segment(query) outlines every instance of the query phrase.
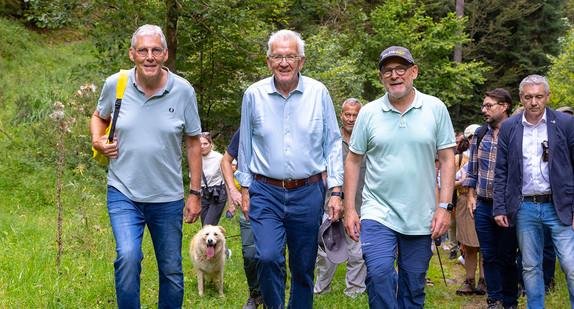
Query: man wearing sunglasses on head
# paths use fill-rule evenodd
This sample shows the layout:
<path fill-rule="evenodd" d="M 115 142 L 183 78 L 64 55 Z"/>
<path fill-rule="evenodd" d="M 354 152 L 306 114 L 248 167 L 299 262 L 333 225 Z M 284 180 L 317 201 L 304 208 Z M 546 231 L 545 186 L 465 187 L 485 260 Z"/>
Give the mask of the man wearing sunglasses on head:
<path fill-rule="evenodd" d="M 488 308 L 513 308 L 517 307 L 518 279 L 518 271 L 516 263 L 517 248 L 516 233 L 514 228 L 504 228 L 497 225 L 492 214 L 493 204 L 493 191 L 495 172 L 495 165 L 497 161 L 498 134 L 501 123 L 507 119 L 512 110 L 512 103 L 511 94 L 501 87 L 485 92 L 485 97 L 480 107 L 487 125 L 477 129 L 472 138 L 470 157 L 466 178 L 462 185 L 468 187 L 467 198 L 468 211 L 475 220 L 475 228 L 478 238 L 483 260 L 483 267 L 487 290 L 487 300 Z"/>
<path fill-rule="evenodd" d="M 574 309 L 574 233 L 573 222 L 574 200 L 574 118 L 570 115 L 547 108 L 546 105 L 550 98 L 550 89 L 547 79 L 539 75 L 530 75 L 523 80 L 519 86 L 520 99 L 525 108 L 524 113 L 516 115 L 503 122 L 500 129 L 498 155 L 496 166 L 494 188 L 494 214 L 496 222 L 503 227 L 516 227 L 518 242 L 522 255 L 523 275 L 527 298 L 527 308 L 544 308 L 545 288 L 543 276 L 543 263 L 544 227 L 549 228 L 561 267 L 565 274 L 569 293 L 570 306 Z"/>

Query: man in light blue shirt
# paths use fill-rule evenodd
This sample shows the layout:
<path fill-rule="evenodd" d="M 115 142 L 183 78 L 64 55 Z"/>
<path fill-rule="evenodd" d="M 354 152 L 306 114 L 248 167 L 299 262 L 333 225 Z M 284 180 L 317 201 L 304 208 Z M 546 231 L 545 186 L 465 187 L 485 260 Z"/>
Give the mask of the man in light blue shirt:
<path fill-rule="evenodd" d="M 169 57 L 165 37 L 160 27 L 153 25 L 143 25 L 133 34 L 129 55 L 135 66 L 130 72 L 121 106 L 117 115 L 116 133 L 113 143 L 107 143 L 108 136 L 104 132 L 114 111 L 119 73 L 106 78 L 97 107 L 91 118 L 90 125 L 93 147 L 109 159 L 107 203 L 110 221 L 116 244 L 117 258 L 114 263 L 117 300 L 118 308 L 140 308 L 140 276 L 143 258 L 142 243 L 146 224 L 155 249 L 159 279 L 158 308 L 182 308 L 184 293 L 184 279 L 182 267 L 182 232 L 183 218 L 188 224 L 196 221 L 201 211 L 199 195 L 202 166 L 199 136 L 201 130 L 194 90 L 188 81 L 172 73 L 163 65 Z M 182 142 L 184 138 L 191 177 L 189 197 L 185 203 L 182 165 Z"/>
<path fill-rule="evenodd" d="M 367 291 L 371 308 L 424 308 L 424 290 L 426 273 L 432 256 L 431 239 L 439 237 L 448 231 L 450 224 L 450 214 L 455 172 L 454 157 L 455 136 L 447 109 L 443 102 L 436 98 L 417 91 L 413 86 L 413 81 L 418 75 L 418 69 L 409 51 L 403 47 L 393 46 L 382 52 L 378 67 L 381 81 L 387 92 L 383 97 L 366 105 L 360 112 L 351 137 L 350 150 L 345 163 L 345 223 L 347 234 L 356 241 L 361 240 L 363 253 L 367 268 Z M 367 166 L 360 222 L 353 204 L 355 196 L 362 156 L 366 156 Z M 441 171 L 440 203 L 437 208 L 435 193 L 436 179 L 434 159 L 437 152 Z M 397 248 L 398 277 L 394 267 Z"/>
<path fill-rule="evenodd" d="M 290 297 L 288 307 L 313 308 L 313 282 L 318 234 L 322 215 L 325 190 L 322 174 L 326 171 L 326 185 L 334 190 L 328 206 L 330 219 L 337 221 L 341 216 L 342 208 L 341 186 L 343 182 L 343 170 L 341 148 L 341 138 L 331 98 L 324 85 L 299 73 L 305 61 L 304 43 L 299 34 L 288 30 L 283 30 L 273 33 L 268 41 L 267 64 L 273 75 L 250 86 L 243 96 L 237 179 L 242 188 L 242 210 L 251 223 L 254 235 L 258 262 L 258 276 L 265 307 L 278 309 L 285 307 L 285 280 L 280 268 L 285 259 L 281 252 L 285 238 L 288 244 L 292 277 Z"/>

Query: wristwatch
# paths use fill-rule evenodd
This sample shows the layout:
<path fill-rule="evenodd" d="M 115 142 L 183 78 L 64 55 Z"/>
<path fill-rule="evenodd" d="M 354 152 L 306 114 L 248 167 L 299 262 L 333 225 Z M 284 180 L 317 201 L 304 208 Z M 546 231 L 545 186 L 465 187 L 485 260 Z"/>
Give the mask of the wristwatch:
<path fill-rule="evenodd" d="M 450 212 L 452 212 L 452 210 L 453 210 L 455 206 L 453 204 L 449 203 L 439 203 L 439 207 L 445 209 Z"/>
<path fill-rule="evenodd" d="M 189 192 L 189 194 L 198 195 L 196 196 L 201 197 L 201 191 L 198 191 L 190 189 Z"/>
<path fill-rule="evenodd" d="M 335 191 L 331 192 L 331 196 L 337 196 L 341 198 L 342 199 L 344 199 L 344 193 L 342 192 L 333 192 Z"/>

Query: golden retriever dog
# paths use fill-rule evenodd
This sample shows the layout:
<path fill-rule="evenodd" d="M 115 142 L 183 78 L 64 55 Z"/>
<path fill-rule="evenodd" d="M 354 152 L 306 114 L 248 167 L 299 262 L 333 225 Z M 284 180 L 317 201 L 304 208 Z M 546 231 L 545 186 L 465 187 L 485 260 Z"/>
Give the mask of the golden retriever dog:
<path fill-rule="evenodd" d="M 225 250 L 226 252 L 225 229 L 219 226 L 206 225 L 193 237 L 190 246 L 191 261 L 197 271 L 198 291 L 200 296 L 204 296 L 204 285 L 206 277 L 217 283 L 220 298 L 224 297 L 223 288 L 223 274 L 226 257 Z"/>

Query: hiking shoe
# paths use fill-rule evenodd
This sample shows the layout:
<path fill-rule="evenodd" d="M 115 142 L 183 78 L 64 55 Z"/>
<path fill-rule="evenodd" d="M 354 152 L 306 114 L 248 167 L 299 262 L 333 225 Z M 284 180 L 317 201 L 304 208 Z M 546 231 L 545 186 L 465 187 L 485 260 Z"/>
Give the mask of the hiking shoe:
<path fill-rule="evenodd" d="M 474 294 L 475 292 L 475 279 L 473 278 L 467 278 L 462 285 L 460 289 L 456 291 L 456 294 L 459 295 L 465 295 Z"/>
<path fill-rule="evenodd" d="M 449 259 L 451 260 L 456 259 L 457 255 L 457 250 L 454 250 L 450 252 L 450 254 Z"/>
<path fill-rule="evenodd" d="M 492 299 L 487 299 L 488 309 L 504 309 L 504 308 L 501 301 Z"/>
<path fill-rule="evenodd" d="M 256 291 L 253 291 L 251 292 L 246 304 L 241 308 L 243 309 L 255 309 L 257 308 L 263 303 L 261 293 Z"/>
<path fill-rule="evenodd" d="M 478 295 L 485 295 L 487 290 L 487 285 L 486 287 L 485 279 L 484 278 L 480 278 L 478 282 L 477 286 L 475 289 L 475 293 Z"/>

